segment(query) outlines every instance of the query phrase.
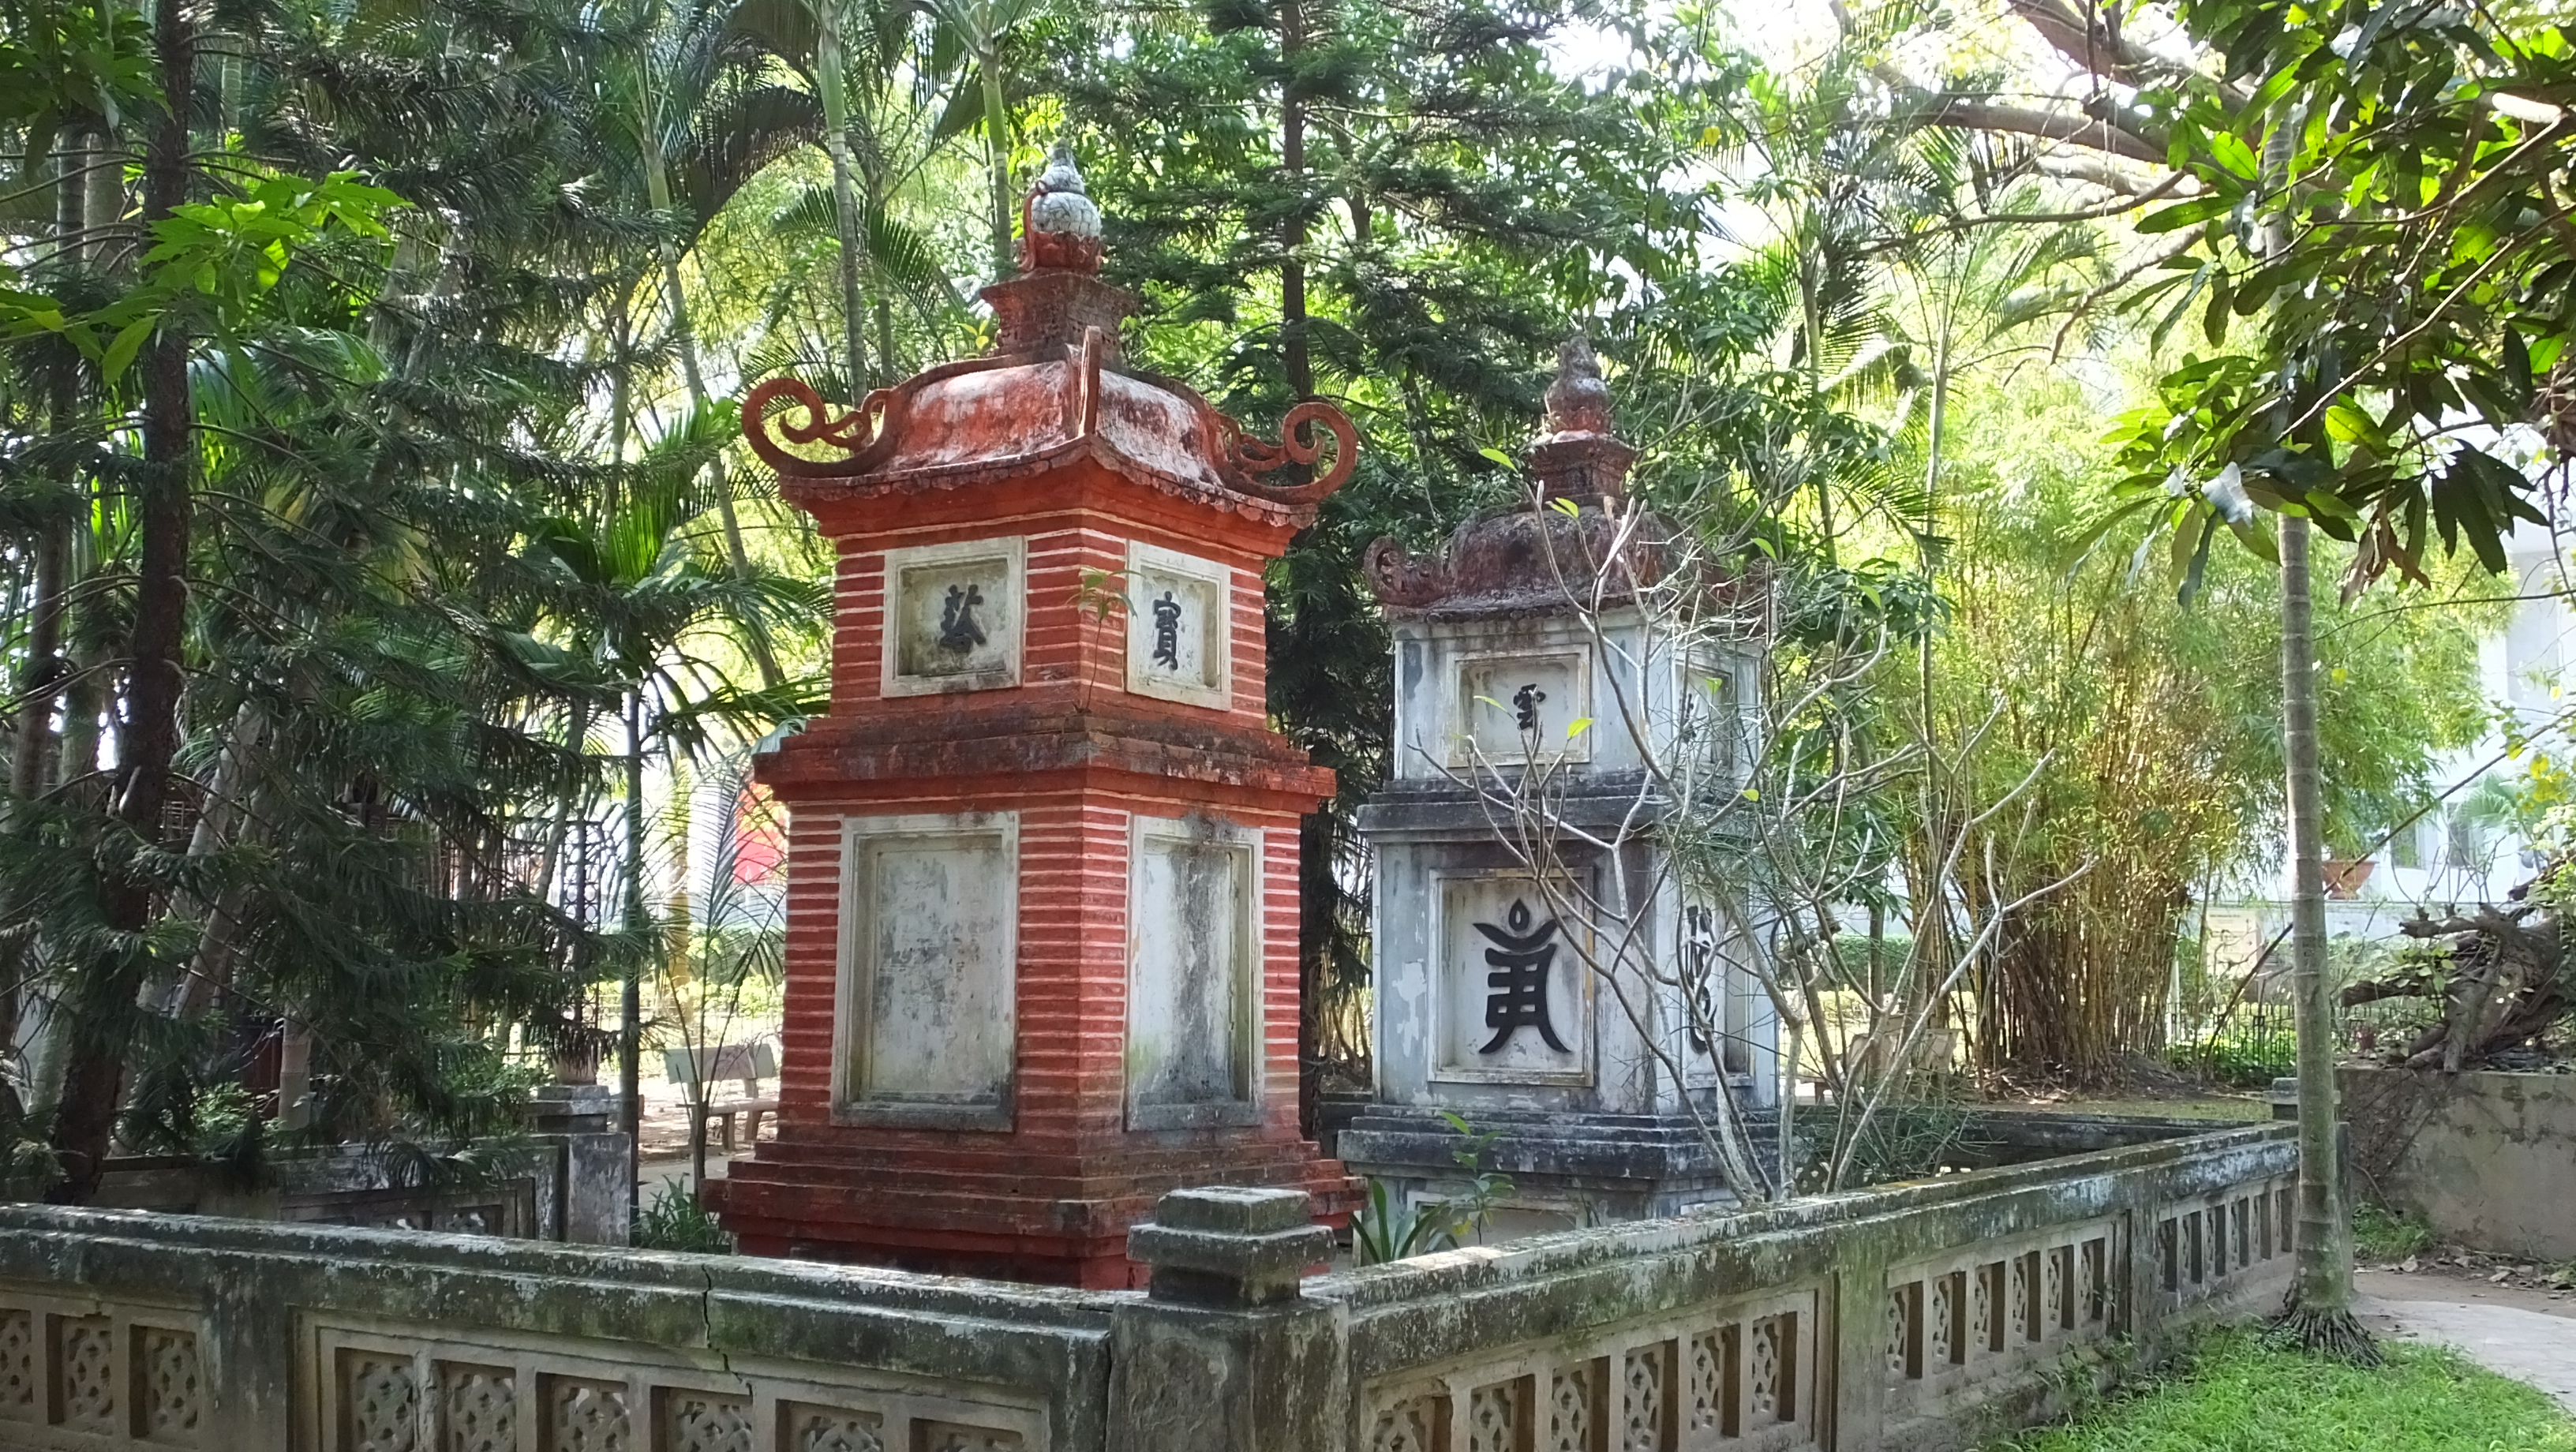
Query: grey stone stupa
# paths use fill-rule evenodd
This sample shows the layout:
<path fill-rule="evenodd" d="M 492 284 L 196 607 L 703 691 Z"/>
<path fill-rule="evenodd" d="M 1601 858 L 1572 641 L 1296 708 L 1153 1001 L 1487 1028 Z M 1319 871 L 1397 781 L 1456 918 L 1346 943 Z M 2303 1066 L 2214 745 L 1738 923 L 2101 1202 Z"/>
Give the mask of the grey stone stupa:
<path fill-rule="evenodd" d="M 1339 1131 L 1337 1153 L 1351 1170 L 1386 1183 L 1399 1208 L 1460 1195 L 1477 1168 L 1507 1173 L 1513 1190 L 1486 1226 L 1488 1238 L 1680 1212 L 1737 1199 L 1701 1126 L 1723 1084 L 1752 1122 L 1776 1114 L 1776 1030 L 1768 999 L 1745 966 L 1754 939 L 1662 880 L 1652 833 L 1632 831 L 1614 852 L 1581 845 L 1636 817 L 1645 762 L 1629 727 L 1639 725 L 1659 752 L 1702 751 L 1709 770 L 1736 771 L 1748 721 L 1737 693 L 1759 678 L 1750 645 L 1699 638 L 1676 650 L 1645 613 L 1671 558 L 1652 520 L 1623 534 L 1617 526 L 1634 449 L 1612 433 L 1608 395 L 1595 354 L 1579 335 L 1563 347 L 1524 503 L 1471 518 L 1434 557 L 1414 559 L 1390 539 L 1373 546 L 1367 566 L 1395 638 L 1394 761 L 1360 823 L 1376 857 L 1374 1095 Z M 1473 783 L 1508 779 L 1535 757 L 1562 771 L 1560 861 L 1604 901 L 1608 873 L 1626 873 L 1634 920 L 1622 925 L 1644 961 L 1700 963 L 1697 1015 L 1647 973 L 1617 992 L 1568 943 L 1602 925 L 1560 922 Z M 1468 1144 L 1449 1114 L 1491 1139 L 1477 1165 L 1460 1163 Z"/>

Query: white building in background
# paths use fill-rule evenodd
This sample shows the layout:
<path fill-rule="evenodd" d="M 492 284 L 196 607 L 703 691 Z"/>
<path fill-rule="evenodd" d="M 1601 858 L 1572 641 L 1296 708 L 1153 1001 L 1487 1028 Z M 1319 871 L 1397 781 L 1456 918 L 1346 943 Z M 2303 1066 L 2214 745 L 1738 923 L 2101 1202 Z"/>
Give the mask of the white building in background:
<path fill-rule="evenodd" d="M 2576 580 L 2576 539 L 2526 527 L 2507 541 L 2517 599 L 2506 625 L 2480 642 L 2483 688 L 2500 718 L 2480 741 L 2441 760 L 2430 785 L 2442 800 L 2372 856 L 2363 872 L 2329 873 L 2328 933 L 2330 938 L 2392 939 L 2400 936 L 2398 925 L 2422 908 L 2435 913 L 2503 898 L 2528 878 L 2538 859 L 2513 820 L 2509 792 L 2528 772 L 2534 750 L 2562 769 L 2572 768 L 2567 713 L 2576 713 L 2576 613 L 2567 597 Z M 2285 847 L 2246 880 L 2247 894 L 2210 905 L 2204 958 L 2213 974 L 2233 976 L 2256 961 L 2289 924 L 2289 859 Z M 2287 971 L 2286 943 L 2265 963 L 2265 972 Z M 2518 757 L 2507 751 L 2511 736 L 2533 743 Z"/>

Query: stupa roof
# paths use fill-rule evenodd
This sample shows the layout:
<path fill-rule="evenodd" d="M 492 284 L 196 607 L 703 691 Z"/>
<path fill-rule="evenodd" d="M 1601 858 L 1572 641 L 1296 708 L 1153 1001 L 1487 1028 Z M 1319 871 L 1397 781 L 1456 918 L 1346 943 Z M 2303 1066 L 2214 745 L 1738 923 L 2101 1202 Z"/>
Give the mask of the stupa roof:
<path fill-rule="evenodd" d="M 1023 206 L 1020 276 L 982 289 L 1001 326 L 995 355 L 936 366 L 838 413 L 803 381 L 780 376 L 756 386 L 743 402 L 743 429 L 755 452 L 780 473 L 787 498 L 805 507 L 888 494 L 950 489 L 1041 472 L 1084 457 L 1151 488 L 1279 525 L 1298 526 L 1347 478 L 1356 460 L 1357 434 L 1341 410 L 1321 401 L 1300 402 L 1284 415 L 1281 442 L 1262 441 L 1179 381 L 1123 366 L 1118 326 L 1137 307 L 1136 295 L 1100 280 L 1100 218 L 1068 150 L 1060 142 Z"/>
<path fill-rule="evenodd" d="M 1589 341 L 1578 332 L 1560 347 L 1558 372 L 1545 394 L 1545 432 L 1531 444 L 1529 496 L 1516 505 L 1480 513 L 1462 524 L 1435 554 L 1417 559 L 1392 537 L 1372 544 L 1363 563 L 1374 590 L 1388 613 L 1440 619 L 1516 615 L 1623 603 L 1665 575 L 1668 565 L 1659 527 L 1632 512 L 1615 513 L 1636 450 L 1613 434 L 1608 391 Z"/>

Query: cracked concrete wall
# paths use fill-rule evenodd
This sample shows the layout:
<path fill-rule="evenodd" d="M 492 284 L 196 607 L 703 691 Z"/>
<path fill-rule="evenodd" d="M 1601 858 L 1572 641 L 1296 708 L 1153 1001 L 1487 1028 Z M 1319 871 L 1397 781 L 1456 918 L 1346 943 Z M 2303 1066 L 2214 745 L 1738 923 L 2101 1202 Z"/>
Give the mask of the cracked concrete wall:
<path fill-rule="evenodd" d="M 2342 1104 L 2363 1192 L 2425 1221 L 2446 1239 L 2476 1248 L 2553 1263 L 2576 1259 L 2576 1074 L 2469 1072 L 2448 1076 L 2433 1072 L 2349 1066 L 2338 1071 Z"/>

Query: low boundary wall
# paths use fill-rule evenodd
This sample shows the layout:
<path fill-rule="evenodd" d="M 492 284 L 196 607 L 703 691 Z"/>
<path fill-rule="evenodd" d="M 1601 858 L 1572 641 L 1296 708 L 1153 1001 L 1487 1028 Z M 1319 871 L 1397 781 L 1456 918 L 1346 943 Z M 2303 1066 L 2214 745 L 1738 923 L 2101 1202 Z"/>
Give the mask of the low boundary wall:
<path fill-rule="evenodd" d="M 2351 1160 L 2365 1194 L 2426 1221 L 2443 1238 L 2479 1249 L 2551 1263 L 2576 1260 L 2576 1074 L 2469 1071 L 2454 1075 L 2397 1068 L 2346 1066 L 2338 1071 L 2343 1118 L 2350 1126 Z"/>
<path fill-rule="evenodd" d="M 1300 1280 L 1323 1247 L 1295 1191 L 1211 1190 L 1170 1195 L 1132 1249 L 1155 1273 L 1150 1292 L 1083 1292 L 783 1261 L 603 1250 L 140 1213 L 0 1205 L 0 1448 L 347 1452 L 1674 1452 L 1957 1447 L 2044 1410 L 2071 1378 L 2108 1375 L 2120 1342 L 2154 1343 L 2192 1320 L 2268 1306 L 2288 1283 L 2294 1148 L 2284 1127 L 2243 1128 L 1755 1210 L 1578 1231 Z"/>

